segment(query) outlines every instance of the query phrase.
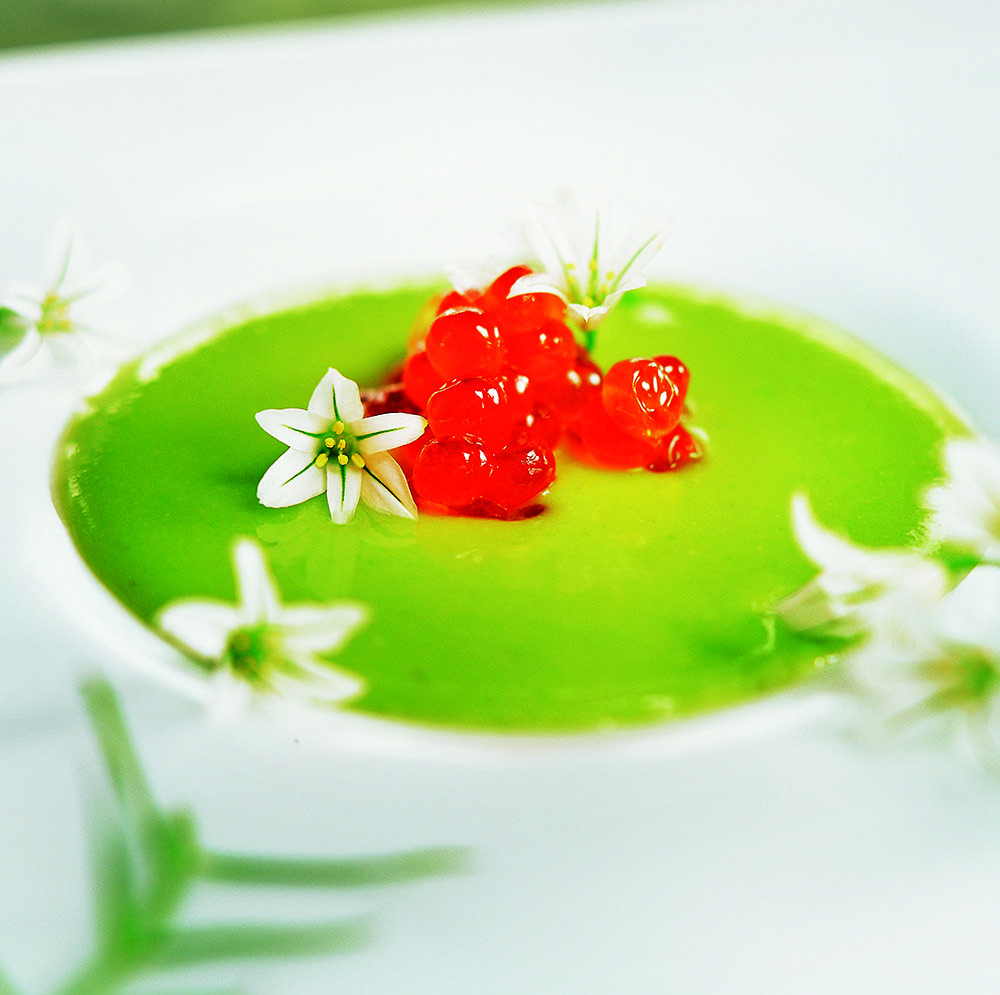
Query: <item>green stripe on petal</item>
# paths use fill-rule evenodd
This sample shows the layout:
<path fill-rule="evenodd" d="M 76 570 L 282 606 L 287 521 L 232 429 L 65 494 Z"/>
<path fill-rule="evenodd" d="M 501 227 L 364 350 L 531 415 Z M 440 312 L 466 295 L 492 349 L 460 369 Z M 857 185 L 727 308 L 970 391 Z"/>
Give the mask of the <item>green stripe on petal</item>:
<path fill-rule="evenodd" d="M 369 458 L 363 471 L 362 496 L 366 504 L 378 512 L 404 517 L 417 518 L 417 510 L 402 470 L 393 458 L 384 453 L 376 453 Z"/>
<path fill-rule="evenodd" d="M 406 413 L 386 413 L 364 419 L 355 426 L 356 438 L 361 452 L 364 457 L 400 447 L 418 439 L 424 432 L 427 424 L 425 419 L 418 415 Z"/>
<path fill-rule="evenodd" d="M 332 520 L 336 524 L 345 524 L 353 518 L 360 498 L 362 485 L 362 471 L 352 465 L 344 466 L 337 462 L 328 465 L 327 474 L 328 479 L 327 490 L 327 498 Z"/>
<path fill-rule="evenodd" d="M 259 501 L 267 507 L 287 507 L 299 504 L 320 494 L 326 489 L 326 477 L 325 472 L 315 466 L 312 455 L 289 449 L 276 460 L 266 472 L 258 485 L 257 494 Z"/>

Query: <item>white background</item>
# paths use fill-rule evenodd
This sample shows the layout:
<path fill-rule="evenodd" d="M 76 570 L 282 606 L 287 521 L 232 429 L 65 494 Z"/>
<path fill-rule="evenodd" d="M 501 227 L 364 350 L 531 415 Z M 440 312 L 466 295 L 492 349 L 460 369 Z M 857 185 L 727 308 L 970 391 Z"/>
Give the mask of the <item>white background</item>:
<path fill-rule="evenodd" d="M 940 386 L 987 429 L 999 433 L 1000 12 L 993 1 L 674 0 L 391 20 L 8 55 L 0 63 L 0 277 L 35 278 L 55 218 L 76 216 L 100 258 L 121 258 L 133 283 L 111 314 L 136 349 L 244 299 L 310 286 L 430 274 L 449 262 L 515 255 L 531 203 L 580 185 L 610 191 L 624 211 L 672 218 L 672 235 L 656 273 L 770 297 L 840 323 Z M 295 917 L 370 909 L 381 926 L 377 942 L 360 952 L 327 960 L 221 970 L 249 993 L 436 993 L 855 992 L 996 992 L 995 927 L 1000 881 L 1000 783 L 944 737 L 874 743 L 856 733 L 864 715 L 836 696 L 813 688 L 688 724 L 619 738 L 504 742 L 263 713 L 229 726 L 207 721 L 199 704 L 156 678 L 172 658 L 113 605 L 73 556 L 48 500 L 48 454 L 82 384 L 68 374 L 0 393 L 0 855 L 0 962 L 30 992 L 42 992 L 83 953 L 90 929 L 80 767 L 96 771 L 76 689 L 80 676 L 103 669 L 118 686 L 159 798 L 193 808 L 209 845 L 251 852 L 349 854 L 454 842 L 472 847 L 476 866 L 466 876 L 345 895 L 342 901 L 263 896 L 257 911 Z M 204 892 L 189 913 L 200 918 L 233 911 L 227 895 Z"/>

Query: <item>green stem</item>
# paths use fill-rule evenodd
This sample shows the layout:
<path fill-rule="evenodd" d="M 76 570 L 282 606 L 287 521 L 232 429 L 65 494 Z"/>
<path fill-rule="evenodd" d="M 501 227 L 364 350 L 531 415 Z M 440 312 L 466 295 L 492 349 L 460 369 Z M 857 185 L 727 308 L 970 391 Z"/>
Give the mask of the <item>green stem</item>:
<path fill-rule="evenodd" d="M 155 813 L 156 807 L 149 787 L 129 737 L 119 703 L 110 685 L 103 680 L 95 679 L 84 682 L 81 691 L 103 758 L 112 785 L 123 806 L 127 810 L 146 815 Z"/>
<path fill-rule="evenodd" d="M 441 847 L 384 856 L 324 860 L 265 858 L 226 854 L 206 853 L 201 873 L 208 880 L 224 883 L 293 887 L 352 887 L 404 882 L 428 877 L 463 872 L 468 866 L 468 852 L 461 847 Z"/>

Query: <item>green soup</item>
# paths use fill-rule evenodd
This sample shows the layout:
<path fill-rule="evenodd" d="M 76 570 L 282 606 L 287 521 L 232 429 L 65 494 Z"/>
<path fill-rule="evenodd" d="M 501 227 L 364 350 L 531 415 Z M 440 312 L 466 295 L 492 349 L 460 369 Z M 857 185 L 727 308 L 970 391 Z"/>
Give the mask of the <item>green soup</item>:
<path fill-rule="evenodd" d="M 652 288 L 623 302 L 601 328 L 595 358 L 605 367 L 621 357 L 674 353 L 690 366 L 694 421 L 710 437 L 705 461 L 674 473 L 602 471 L 559 453 L 557 478 L 538 517 L 514 522 L 422 515 L 416 523 L 380 517 L 363 509 L 346 527 L 331 524 L 324 496 L 288 510 L 264 508 L 255 499 L 257 480 L 285 447 L 259 429 L 253 415 L 264 408 L 303 407 L 329 365 L 364 385 L 379 383 L 400 360 L 410 324 L 433 288 L 407 288 L 334 297 L 235 322 L 198 342 L 153 354 L 124 368 L 67 428 L 56 457 L 54 493 L 61 514 L 85 562 L 120 601 L 150 626 L 166 603 L 191 596 L 235 600 L 230 550 L 236 537 L 253 536 L 263 544 L 286 603 L 355 600 L 369 605 L 372 619 L 337 657 L 337 664 L 366 678 L 367 692 L 347 707 L 360 712 L 452 727 L 504 730 L 572 730 L 644 723 L 737 702 L 787 685 L 816 669 L 818 645 L 770 631 L 763 612 L 815 573 L 798 549 L 790 528 L 790 497 L 806 491 L 821 521 L 868 545 L 906 545 L 922 527 L 921 493 L 940 473 L 942 442 L 967 428 L 928 388 L 843 334 L 802 318 L 676 288 Z"/>

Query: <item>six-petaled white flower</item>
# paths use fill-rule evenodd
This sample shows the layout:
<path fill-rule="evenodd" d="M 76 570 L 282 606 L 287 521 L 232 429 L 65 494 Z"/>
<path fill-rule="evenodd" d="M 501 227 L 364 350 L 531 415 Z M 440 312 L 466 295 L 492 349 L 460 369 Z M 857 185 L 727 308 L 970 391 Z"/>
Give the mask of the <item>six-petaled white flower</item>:
<path fill-rule="evenodd" d="M 796 631 L 821 636 L 876 639 L 884 651 L 904 645 L 910 646 L 920 641 L 924 621 L 949 588 L 949 574 L 942 564 L 911 551 L 895 549 L 872 549 L 860 546 L 827 529 L 817 521 L 806 496 L 797 494 L 792 501 L 792 519 L 795 536 L 803 552 L 821 571 L 803 587 L 776 606 L 775 611 L 788 627 Z"/>
<path fill-rule="evenodd" d="M 929 528 L 932 539 L 967 547 L 984 554 L 990 547 L 1000 543 L 1000 451 L 986 439 L 958 439 L 950 442 L 945 449 L 945 480 L 927 492 L 925 502 L 932 513 Z"/>
<path fill-rule="evenodd" d="M 793 500 L 794 533 L 803 551 L 820 569 L 819 575 L 774 609 L 790 629 L 808 636 L 849 638 L 854 641 L 840 652 L 842 669 L 851 684 L 872 699 L 893 725 L 918 716 L 946 712 L 969 719 L 969 731 L 978 736 L 992 762 L 996 758 L 991 734 L 1000 710 L 1000 567 L 979 565 L 965 575 L 951 573 L 944 563 L 918 551 L 862 548 L 818 524 L 806 499 L 800 495 Z"/>
<path fill-rule="evenodd" d="M 10 282 L 0 287 L 0 347 L 7 346 L 0 359 L 0 384 L 10 384 L 32 379 L 46 372 L 53 364 L 56 352 L 64 349 L 77 358 L 89 359 L 89 349 L 108 344 L 109 336 L 96 330 L 88 321 L 87 307 L 101 296 L 106 297 L 120 288 L 123 281 L 122 269 L 115 264 L 97 268 L 90 266 L 76 230 L 66 222 L 57 227 L 47 254 L 46 276 L 40 287 Z"/>
<path fill-rule="evenodd" d="M 255 689 L 305 695 L 311 698 L 341 701 L 357 696 L 365 687 L 362 678 L 339 669 L 319 655 L 336 652 L 367 619 L 367 611 L 355 603 L 283 605 L 259 544 L 245 538 L 234 546 L 233 556 L 239 602 L 235 605 L 209 599 L 186 599 L 171 603 L 158 613 L 157 624 L 195 657 L 223 678 L 235 679 Z"/>
<path fill-rule="evenodd" d="M 590 334 L 626 292 L 643 287 L 647 282 L 642 270 L 660 248 L 663 240 L 656 231 L 633 229 L 612 253 L 607 251 L 602 215 L 594 215 L 593 226 L 571 234 L 569 227 L 552 218 L 539 221 L 528 237 L 543 267 L 543 272 L 530 274 L 516 281 L 510 292 L 511 297 L 529 293 L 553 293 L 562 298 L 584 332 Z"/>
<path fill-rule="evenodd" d="M 267 471 L 257 487 L 259 501 L 270 508 L 295 505 L 326 492 L 332 520 L 340 525 L 351 520 L 360 500 L 379 512 L 416 519 L 417 511 L 405 477 L 397 462 L 386 452 L 420 438 L 427 424 L 421 416 L 407 413 L 387 413 L 366 417 L 357 384 L 330 368 L 314 391 L 306 409 L 269 409 L 256 414 L 257 421 L 266 432 L 290 447 Z"/>

